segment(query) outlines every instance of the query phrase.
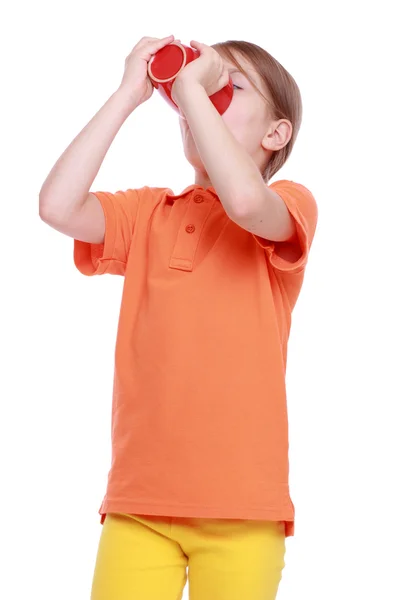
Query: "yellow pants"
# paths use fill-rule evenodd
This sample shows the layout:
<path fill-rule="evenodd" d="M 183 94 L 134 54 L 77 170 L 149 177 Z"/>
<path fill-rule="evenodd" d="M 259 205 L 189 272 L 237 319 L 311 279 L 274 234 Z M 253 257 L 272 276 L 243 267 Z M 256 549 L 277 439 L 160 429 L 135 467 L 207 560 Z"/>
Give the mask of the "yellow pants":
<path fill-rule="evenodd" d="M 275 600 L 284 567 L 285 543 L 284 526 L 282 522 L 229 519 L 209 519 L 108 513 L 105 519 L 100 538 L 92 586 L 91 600 L 181 600 L 187 579 L 189 580 L 189 600 Z"/>

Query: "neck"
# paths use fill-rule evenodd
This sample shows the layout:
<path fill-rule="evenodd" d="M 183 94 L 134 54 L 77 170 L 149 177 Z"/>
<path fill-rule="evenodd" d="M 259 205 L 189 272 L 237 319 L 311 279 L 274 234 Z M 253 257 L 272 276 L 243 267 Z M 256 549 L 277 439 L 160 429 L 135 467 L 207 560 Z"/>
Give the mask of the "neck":
<path fill-rule="evenodd" d="M 198 170 L 195 170 L 195 181 L 194 183 L 199 185 L 206 189 L 209 187 L 212 187 L 212 183 L 208 176 L 206 172 L 202 172 Z"/>

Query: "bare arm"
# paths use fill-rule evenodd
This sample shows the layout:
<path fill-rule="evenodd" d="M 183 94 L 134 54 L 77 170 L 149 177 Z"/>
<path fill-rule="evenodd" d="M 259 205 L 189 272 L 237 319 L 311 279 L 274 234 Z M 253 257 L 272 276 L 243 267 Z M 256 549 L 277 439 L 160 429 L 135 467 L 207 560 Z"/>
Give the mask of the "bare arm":
<path fill-rule="evenodd" d="M 112 143 L 120 128 L 127 118 L 136 107 L 126 95 L 118 91 L 113 94 L 84 128 L 74 139 L 55 164 L 43 184 L 39 196 L 39 213 L 41 218 L 50 224 L 65 223 L 75 214 L 79 211 L 88 198 L 89 190 Z"/>
<path fill-rule="evenodd" d="M 266 185 L 256 164 L 235 138 L 209 99 L 202 85 L 186 84 L 183 79 L 175 89 L 175 98 L 184 114 L 203 163 L 215 189 L 228 216 L 241 227 L 257 235 L 275 241 L 286 241 L 295 233 L 295 225 L 283 201 L 278 194 Z M 208 134 L 212 131 L 212 137 Z"/>
<path fill-rule="evenodd" d="M 130 114 L 141 104 L 149 99 L 153 92 L 153 86 L 148 76 L 147 70 L 148 62 L 157 51 L 171 42 L 174 36 L 170 35 L 165 38 L 142 37 L 125 60 L 125 70 L 121 85 L 71 143 L 55 164 L 43 184 L 39 194 L 39 214 L 41 219 L 60 232 L 80 240 L 99 244 L 104 240 L 105 228 L 104 214 L 98 198 L 89 191 L 108 150 L 122 125 Z"/>

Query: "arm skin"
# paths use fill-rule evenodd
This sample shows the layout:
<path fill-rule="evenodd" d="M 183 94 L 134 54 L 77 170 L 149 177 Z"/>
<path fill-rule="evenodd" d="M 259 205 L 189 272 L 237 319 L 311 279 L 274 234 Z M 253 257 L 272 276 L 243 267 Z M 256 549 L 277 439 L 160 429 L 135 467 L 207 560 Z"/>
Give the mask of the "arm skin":
<path fill-rule="evenodd" d="M 273 241 L 285 241 L 292 238 L 295 233 L 294 221 L 281 197 L 267 186 L 255 162 L 234 137 L 210 100 L 202 84 L 187 84 L 176 80 L 174 87 L 174 98 L 187 121 L 203 164 L 215 190 L 228 216 L 241 227 L 263 238 Z"/>

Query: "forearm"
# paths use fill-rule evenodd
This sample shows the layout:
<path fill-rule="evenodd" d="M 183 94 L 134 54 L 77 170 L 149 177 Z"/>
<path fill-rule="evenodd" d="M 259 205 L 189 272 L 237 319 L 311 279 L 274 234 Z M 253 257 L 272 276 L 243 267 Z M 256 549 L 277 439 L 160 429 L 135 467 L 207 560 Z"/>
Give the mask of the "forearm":
<path fill-rule="evenodd" d="M 265 189 L 265 185 L 258 167 L 250 156 L 233 136 L 214 106 L 210 101 L 204 88 L 200 85 L 185 86 L 182 82 L 174 91 L 174 95 L 191 131 L 202 162 L 213 185 L 228 215 L 234 216 L 243 214 L 246 210 L 246 198 L 258 191 L 262 193 Z"/>
<path fill-rule="evenodd" d="M 124 122 L 136 107 L 126 96 L 116 91 L 107 101 L 91 120 L 75 138 L 56 162 L 43 184 L 39 194 L 39 212 L 42 217 L 56 221 L 61 220 L 73 212 L 85 201 L 91 186 L 110 147 L 116 135 Z"/>

